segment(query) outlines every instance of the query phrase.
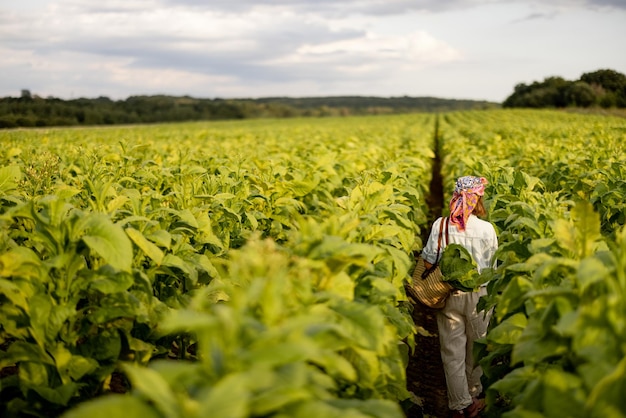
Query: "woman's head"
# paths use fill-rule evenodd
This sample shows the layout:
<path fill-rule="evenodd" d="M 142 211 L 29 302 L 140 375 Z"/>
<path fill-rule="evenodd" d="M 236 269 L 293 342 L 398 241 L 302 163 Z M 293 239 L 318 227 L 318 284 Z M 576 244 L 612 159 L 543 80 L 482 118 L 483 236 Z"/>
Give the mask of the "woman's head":
<path fill-rule="evenodd" d="M 450 222 L 456 225 L 459 230 L 465 230 L 467 220 L 472 213 L 478 216 L 486 216 L 486 211 L 484 207 L 482 198 L 485 186 L 488 182 L 484 177 L 468 176 L 458 178 L 456 183 L 452 198 L 450 202 Z"/>

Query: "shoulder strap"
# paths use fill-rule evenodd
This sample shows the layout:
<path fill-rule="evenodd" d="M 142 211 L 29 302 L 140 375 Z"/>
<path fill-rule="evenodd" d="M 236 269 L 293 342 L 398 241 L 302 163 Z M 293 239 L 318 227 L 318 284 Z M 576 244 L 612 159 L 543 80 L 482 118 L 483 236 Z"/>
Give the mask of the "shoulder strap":
<path fill-rule="evenodd" d="M 447 217 L 441 220 L 438 238 L 438 243 L 437 254 L 435 263 L 438 263 L 442 243 L 442 239 L 444 224 L 445 221 L 446 223 L 446 242 L 447 244 L 448 234 L 447 221 Z"/>

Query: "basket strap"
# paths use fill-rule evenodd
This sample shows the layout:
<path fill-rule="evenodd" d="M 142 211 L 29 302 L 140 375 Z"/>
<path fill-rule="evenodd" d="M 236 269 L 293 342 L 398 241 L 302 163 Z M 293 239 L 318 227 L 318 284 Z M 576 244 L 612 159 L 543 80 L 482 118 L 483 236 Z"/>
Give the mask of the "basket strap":
<path fill-rule="evenodd" d="M 439 257 L 442 243 L 442 239 L 444 224 L 445 221 L 447 225 L 447 221 L 448 217 L 444 218 L 440 224 L 440 228 L 439 232 L 438 241 L 437 255 L 436 257 L 435 264 L 439 262 Z M 446 241 L 448 238 L 448 229 L 446 224 Z"/>

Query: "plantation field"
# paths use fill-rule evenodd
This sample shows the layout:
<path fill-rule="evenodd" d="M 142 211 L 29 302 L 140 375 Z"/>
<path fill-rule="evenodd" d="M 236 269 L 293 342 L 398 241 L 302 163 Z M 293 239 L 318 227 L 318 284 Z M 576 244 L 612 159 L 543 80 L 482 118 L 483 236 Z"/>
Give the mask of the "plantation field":
<path fill-rule="evenodd" d="M 0 131 L 0 414 L 4 416 L 108 416 L 120 412 L 129 417 L 401 417 L 429 411 L 428 400 L 417 400 L 407 389 L 406 370 L 420 326 L 412 320 L 413 305 L 404 288 L 433 216 L 428 210 L 433 156 L 441 157 L 445 202 L 457 177 L 470 174 L 486 176 L 489 218 L 499 232 L 498 268 L 490 273 L 489 295 L 481 303 L 496 310 L 488 335 L 477 348 L 482 357 L 489 416 L 626 416 L 622 395 L 626 387 L 626 168 L 626 120 L 617 117 L 570 114 L 550 111 L 499 110 L 367 117 L 241 121 L 75 129 Z"/>

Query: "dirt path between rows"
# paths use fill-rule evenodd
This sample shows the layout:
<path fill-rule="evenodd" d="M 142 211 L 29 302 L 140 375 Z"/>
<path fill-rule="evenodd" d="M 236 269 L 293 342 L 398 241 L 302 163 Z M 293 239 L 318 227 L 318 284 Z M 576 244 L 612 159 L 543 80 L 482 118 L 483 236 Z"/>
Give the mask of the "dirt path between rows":
<path fill-rule="evenodd" d="M 434 417 L 447 417 L 449 411 L 447 405 L 447 395 L 442 363 L 440 355 L 440 347 L 435 314 L 434 310 L 416 301 L 414 304 L 413 319 L 416 325 L 422 328 L 422 332 L 416 334 L 416 350 L 410 357 L 407 369 L 407 389 L 414 393 L 422 409 L 414 408 L 407 412 L 407 418 Z M 429 208 L 429 225 L 436 219 L 441 216 L 444 202 L 444 193 L 441 171 L 440 138 L 439 124 L 437 117 L 433 139 L 433 145 L 435 152 L 435 156 L 432 162 L 432 175 L 427 203 Z M 422 230 L 422 242 L 426 242 L 430 231 L 430 225 Z"/>

